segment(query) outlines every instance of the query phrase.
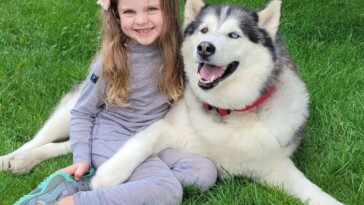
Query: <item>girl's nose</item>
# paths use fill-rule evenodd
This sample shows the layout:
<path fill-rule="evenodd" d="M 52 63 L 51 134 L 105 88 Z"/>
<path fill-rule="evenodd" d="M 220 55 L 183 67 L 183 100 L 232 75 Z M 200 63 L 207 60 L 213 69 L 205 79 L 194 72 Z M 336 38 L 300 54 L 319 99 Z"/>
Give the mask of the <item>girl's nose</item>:
<path fill-rule="evenodd" d="M 136 16 L 135 23 L 138 25 L 144 25 L 148 23 L 148 14 L 144 13 L 142 14 L 140 14 Z"/>

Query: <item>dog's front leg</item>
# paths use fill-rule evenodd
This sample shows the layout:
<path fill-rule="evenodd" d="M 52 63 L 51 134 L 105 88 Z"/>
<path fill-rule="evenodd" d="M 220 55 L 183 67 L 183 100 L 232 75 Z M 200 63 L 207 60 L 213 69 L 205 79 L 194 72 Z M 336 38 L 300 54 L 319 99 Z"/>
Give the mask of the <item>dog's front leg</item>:
<path fill-rule="evenodd" d="M 165 133 L 168 128 L 168 124 L 163 120 L 158 121 L 129 139 L 115 154 L 115 155 L 103 164 L 97 171 L 91 182 L 92 189 L 115 186 L 127 180 L 136 167 L 140 165 L 143 161 L 153 154 L 159 153 L 162 150 L 169 147 L 169 141 L 164 139 Z"/>
<path fill-rule="evenodd" d="M 72 109 L 79 97 L 79 93 L 82 85 L 79 85 L 62 98 L 62 99 L 49 118 L 43 126 L 34 137 L 34 138 L 16 150 L 6 155 L 0 157 L 0 170 L 9 170 L 15 173 L 25 173 L 29 171 L 37 164 L 47 159 L 70 153 L 69 142 L 61 144 L 52 144 L 52 142 L 66 140 L 68 139 L 70 128 L 70 110 Z"/>
<path fill-rule="evenodd" d="M 9 169 L 14 173 L 26 173 L 30 171 L 34 166 L 43 161 L 56 157 L 60 156 L 65 155 L 71 152 L 71 149 L 69 141 L 64 141 L 66 142 L 54 143 L 49 143 L 33 149 L 28 151 L 20 152 L 13 156 L 12 157 L 9 161 Z"/>
<path fill-rule="evenodd" d="M 276 186 L 283 186 L 284 190 L 290 194 L 298 198 L 303 202 L 308 202 L 309 205 L 343 205 L 341 203 L 331 196 L 323 191 L 316 185 L 309 180 L 304 175 L 294 164 L 291 160 L 288 158 L 283 160 L 279 160 L 269 165 L 263 169 L 263 174 L 259 179 L 263 181 Z"/>

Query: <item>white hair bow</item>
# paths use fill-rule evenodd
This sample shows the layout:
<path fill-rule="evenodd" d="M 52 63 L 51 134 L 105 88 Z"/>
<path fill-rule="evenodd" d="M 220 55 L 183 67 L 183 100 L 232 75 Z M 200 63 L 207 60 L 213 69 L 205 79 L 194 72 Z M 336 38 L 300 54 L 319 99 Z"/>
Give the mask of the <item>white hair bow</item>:
<path fill-rule="evenodd" d="M 97 3 L 97 4 L 101 5 L 101 6 L 104 10 L 108 10 L 110 6 L 110 0 L 98 0 Z"/>

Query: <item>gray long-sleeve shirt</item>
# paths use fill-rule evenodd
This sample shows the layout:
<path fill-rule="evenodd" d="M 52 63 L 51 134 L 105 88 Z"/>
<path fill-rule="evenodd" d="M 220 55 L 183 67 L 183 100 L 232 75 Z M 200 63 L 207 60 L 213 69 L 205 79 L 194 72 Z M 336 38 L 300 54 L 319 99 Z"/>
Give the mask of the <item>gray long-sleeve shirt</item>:
<path fill-rule="evenodd" d="M 159 92 L 157 87 L 159 68 L 161 59 L 157 44 L 146 46 L 130 43 L 131 51 L 129 58 L 129 64 L 131 67 L 131 79 L 130 83 L 131 89 L 128 98 L 131 104 L 127 107 L 112 106 L 106 107 L 103 101 L 100 93 L 105 92 L 107 82 L 103 79 L 99 78 L 96 83 L 95 76 L 100 76 L 102 69 L 102 58 L 98 57 L 92 66 L 89 75 L 85 81 L 79 100 L 71 112 L 71 127 L 70 136 L 71 146 L 73 153 L 73 162 L 86 162 L 91 164 L 91 146 L 93 139 L 98 139 L 109 140 L 111 144 L 116 140 L 125 141 L 136 133 L 143 129 L 164 116 L 169 109 L 169 105 L 163 98 Z M 102 153 L 102 149 L 96 152 Z"/>

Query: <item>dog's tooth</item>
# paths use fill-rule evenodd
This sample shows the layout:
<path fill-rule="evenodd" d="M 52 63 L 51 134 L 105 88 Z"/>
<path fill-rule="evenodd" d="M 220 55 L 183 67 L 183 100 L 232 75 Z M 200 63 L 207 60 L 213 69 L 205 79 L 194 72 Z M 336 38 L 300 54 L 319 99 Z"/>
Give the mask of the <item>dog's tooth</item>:
<path fill-rule="evenodd" d="M 213 82 L 214 78 L 215 80 L 215 75 L 213 75 L 210 79 L 210 80 L 208 81 Z"/>

